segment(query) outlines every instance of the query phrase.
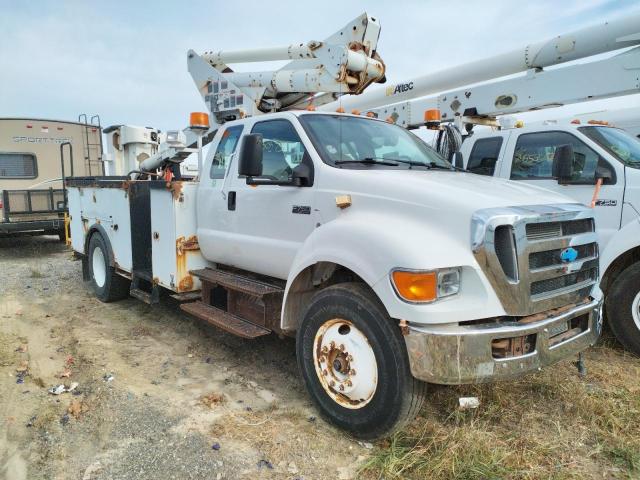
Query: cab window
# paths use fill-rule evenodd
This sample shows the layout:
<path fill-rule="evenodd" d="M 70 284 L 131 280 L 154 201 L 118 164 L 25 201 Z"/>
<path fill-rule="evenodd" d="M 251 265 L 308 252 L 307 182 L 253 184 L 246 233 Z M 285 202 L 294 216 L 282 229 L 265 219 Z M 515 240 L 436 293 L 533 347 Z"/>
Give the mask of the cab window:
<path fill-rule="evenodd" d="M 251 132 L 261 134 L 263 138 L 263 173 L 262 177 L 273 180 L 284 181 L 289 180 L 295 167 L 301 163 L 306 151 L 304 146 L 300 138 L 292 124 L 288 121 L 283 119 L 278 119 L 274 120 L 266 121 L 256 123 Z"/>
<path fill-rule="evenodd" d="M 565 145 L 571 145 L 574 153 L 573 164 L 573 177 L 570 183 L 579 184 L 593 184 L 595 180 L 595 174 L 600 158 L 598 154 L 576 137 L 566 132 L 548 131 L 520 135 L 516 143 L 511 172 L 511 179 L 516 180 L 555 179 L 553 175 L 553 162 L 556 148 Z"/>
<path fill-rule="evenodd" d="M 223 132 L 222 137 L 219 143 L 214 156 L 210 172 L 210 179 L 223 179 L 225 175 L 230 159 L 236 148 L 243 129 L 243 126 L 233 126 L 228 128 Z"/>
<path fill-rule="evenodd" d="M 482 175 L 493 176 L 503 141 L 503 137 L 491 137 L 477 140 L 472 149 L 467 166 L 467 170 L 473 173 Z"/>

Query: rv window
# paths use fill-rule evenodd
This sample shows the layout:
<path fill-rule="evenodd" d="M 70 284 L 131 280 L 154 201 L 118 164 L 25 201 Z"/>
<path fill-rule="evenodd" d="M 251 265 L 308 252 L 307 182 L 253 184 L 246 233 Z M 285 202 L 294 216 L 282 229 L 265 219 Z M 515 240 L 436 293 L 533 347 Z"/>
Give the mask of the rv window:
<path fill-rule="evenodd" d="M 492 137 L 490 138 L 480 139 L 476 141 L 472 149 L 467 166 L 467 170 L 474 173 L 489 176 L 493 176 L 502 144 L 502 137 Z"/>
<path fill-rule="evenodd" d="M 0 153 L 0 178 L 37 178 L 37 167 L 35 155 L 24 153 Z"/>

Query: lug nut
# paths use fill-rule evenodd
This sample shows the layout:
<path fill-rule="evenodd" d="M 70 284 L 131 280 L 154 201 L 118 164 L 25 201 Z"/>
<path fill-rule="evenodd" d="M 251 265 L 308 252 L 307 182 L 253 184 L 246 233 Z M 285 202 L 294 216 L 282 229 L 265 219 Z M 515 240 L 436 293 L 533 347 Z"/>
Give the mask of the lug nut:
<path fill-rule="evenodd" d="M 340 344 L 339 348 L 342 352 L 343 350 L 344 352 L 345 348 L 344 344 Z"/>
<path fill-rule="evenodd" d="M 339 385 L 339 389 L 340 391 L 344 391 L 344 385 L 340 384 L 342 385 Z"/>
<path fill-rule="evenodd" d="M 333 380 L 331 380 L 329 384 L 330 384 L 331 387 L 334 387 L 335 385 L 335 381 Z"/>
<path fill-rule="evenodd" d="M 328 375 L 328 371 L 325 369 L 324 368 L 323 372 L 322 372 L 324 376 L 327 376 Z"/>
<path fill-rule="evenodd" d="M 344 383 L 349 387 L 351 387 L 353 385 L 351 380 L 348 380 Z"/>
<path fill-rule="evenodd" d="M 322 348 L 322 352 L 326 353 L 328 352 L 328 348 L 327 346 L 323 346 Z"/>
<path fill-rule="evenodd" d="M 354 361 L 353 360 L 353 356 L 352 355 L 348 355 L 347 357 L 347 361 L 350 362 Z"/>
<path fill-rule="evenodd" d="M 323 354 L 322 356 L 320 356 L 319 360 L 322 364 L 323 363 L 327 360 L 326 359 Z"/>
<path fill-rule="evenodd" d="M 335 343 L 336 342 L 332 341 L 330 343 L 330 348 L 333 349 L 335 348 Z"/>
<path fill-rule="evenodd" d="M 355 369 L 351 369 L 349 373 L 350 375 L 355 376 L 356 374 L 356 373 Z"/>

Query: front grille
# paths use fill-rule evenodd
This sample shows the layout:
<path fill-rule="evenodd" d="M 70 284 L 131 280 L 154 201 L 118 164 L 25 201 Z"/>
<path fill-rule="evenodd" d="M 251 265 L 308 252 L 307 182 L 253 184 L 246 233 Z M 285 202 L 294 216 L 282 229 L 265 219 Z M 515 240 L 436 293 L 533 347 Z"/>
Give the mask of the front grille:
<path fill-rule="evenodd" d="M 575 204 L 496 208 L 476 211 L 472 220 L 472 242 L 475 257 L 495 290 L 507 314 L 513 316 L 526 316 L 580 302 L 589 296 L 598 279 L 598 248 L 592 209 Z M 563 260 L 562 252 L 570 248 L 576 250 L 577 256 L 565 255 Z"/>
<path fill-rule="evenodd" d="M 526 235 L 528 240 L 540 240 L 574 235 L 591 232 L 595 231 L 593 219 L 582 219 L 576 220 L 557 222 L 551 222 L 531 223 L 526 226 Z"/>
<path fill-rule="evenodd" d="M 587 282 L 596 281 L 598 277 L 598 268 L 588 268 L 578 272 L 549 279 L 533 282 L 530 288 L 530 292 L 533 297 L 537 296 L 551 294 L 557 294 L 562 293 L 562 290 Z"/>
<path fill-rule="evenodd" d="M 545 251 L 536 252 L 529 254 L 529 268 L 532 270 L 557 265 L 561 265 L 564 263 L 561 258 L 561 254 L 564 249 L 554 249 Z M 581 245 L 574 247 L 578 254 L 577 260 L 583 260 L 589 258 L 595 258 L 597 254 L 597 243 L 591 243 L 586 245 Z"/>

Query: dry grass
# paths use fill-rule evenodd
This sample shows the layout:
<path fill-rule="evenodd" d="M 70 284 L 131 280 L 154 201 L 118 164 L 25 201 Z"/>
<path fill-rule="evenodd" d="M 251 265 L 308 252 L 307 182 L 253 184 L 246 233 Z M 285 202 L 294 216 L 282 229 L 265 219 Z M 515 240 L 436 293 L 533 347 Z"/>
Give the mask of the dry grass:
<path fill-rule="evenodd" d="M 226 397 L 222 394 L 213 392 L 206 395 L 204 395 L 199 399 L 199 403 L 209 408 L 213 408 L 218 405 L 224 405 L 226 402 Z"/>
<path fill-rule="evenodd" d="M 640 478 L 640 360 L 615 348 L 600 346 L 587 353 L 588 376 L 583 380 L 568 361 L 519 381 L 492 385 L 453 387 L 434 387 L 420 417 L 406 430 L 379 444 L 373 456 L 363 467 L 362 474 L 364 478 L 486 479 L 490 478 L 529 479 Z M 482 404 L 477 411 L 460 412 L 456 409 L 458 396 L 478 396 Z"/>

